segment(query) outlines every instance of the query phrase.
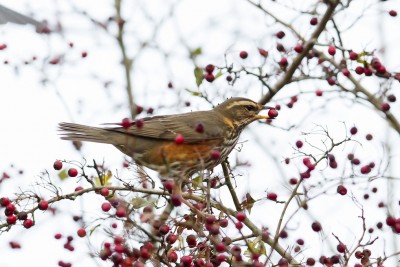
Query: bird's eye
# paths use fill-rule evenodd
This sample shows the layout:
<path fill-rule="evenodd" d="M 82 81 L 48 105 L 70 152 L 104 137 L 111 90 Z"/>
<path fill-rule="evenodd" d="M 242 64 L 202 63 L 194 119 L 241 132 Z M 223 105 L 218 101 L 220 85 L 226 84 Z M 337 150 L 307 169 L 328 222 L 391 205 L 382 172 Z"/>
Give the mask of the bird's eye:
<path fill-rule="evenodd" d="M 251 105 L 247 105 L 246 107 L 245 105 L 246 110 L 251 111 L 255 111 L 257 108 L 256 107 Z"/>

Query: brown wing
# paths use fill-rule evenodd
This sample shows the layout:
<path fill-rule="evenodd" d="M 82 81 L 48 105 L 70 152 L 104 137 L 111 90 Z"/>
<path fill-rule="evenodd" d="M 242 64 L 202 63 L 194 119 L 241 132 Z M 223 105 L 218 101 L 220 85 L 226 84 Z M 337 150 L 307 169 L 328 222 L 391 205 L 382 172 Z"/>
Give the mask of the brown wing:
<path fill-rule="evenodd" d="M 144 119 L 144 126 L 139 128 L 135 125 L 133 125 L 127 129 L 121 127 L 113 128 L 108 128 L 109 131 L 114 131 L 126 134 L 148 138 L 152 138 L 166 140 L 174 140 L 177 135 L 180 134 L 184 136 L 186 143 L 197 142 L 203 140 L 211 140 L 221 138 L 224 134 L 223 127 L 221 127 L 223 120 L 219 115 L 212 111 L 199 111 L 201 112 L 196 112 L 173 115 L 161 116 L 157 116 Z M 198 124 L 203 125 L 203 132 L 196 130 Z"/>

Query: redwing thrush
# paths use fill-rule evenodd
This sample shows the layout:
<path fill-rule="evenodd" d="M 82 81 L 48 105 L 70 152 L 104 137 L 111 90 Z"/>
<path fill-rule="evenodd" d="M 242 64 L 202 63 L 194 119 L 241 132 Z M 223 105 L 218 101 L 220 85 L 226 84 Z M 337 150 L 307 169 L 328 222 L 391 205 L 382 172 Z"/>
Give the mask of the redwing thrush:
<path fill-rule="evenodd" d="M 243 128 L 255 120 L 268 118 L 270 117 L 258 114 L 262 109 L 271 109 L 248 99 L 239 97 L 229 99 L 217 106 L 211 110 L 144 118 L 141 125 L 133 121 L 129 127 L 100 128 L 64 122 L 59 124 L 59 129 L 63 132 L 61 138 L 65 140 L 85 141 L 111 144 L 127 155 L 133 158 L 136 163 L 157 171 L 162 175 L 169 174 L 191 175 L 200 170 L 211 169 L 225 160 L 236 144 Z M 176 136 L 181 135 L 179 142 Z"/>

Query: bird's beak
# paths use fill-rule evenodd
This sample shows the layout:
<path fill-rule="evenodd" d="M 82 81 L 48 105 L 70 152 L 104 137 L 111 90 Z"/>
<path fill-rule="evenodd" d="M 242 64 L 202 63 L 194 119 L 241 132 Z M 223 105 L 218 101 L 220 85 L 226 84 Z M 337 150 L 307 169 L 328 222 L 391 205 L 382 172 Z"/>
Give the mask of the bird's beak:
<path fill-rule="evenodd" d="M 259 119 L 269 119 L 271 118 L 267 115 L 256 115 L 256 116 L 257 121 Z"/>

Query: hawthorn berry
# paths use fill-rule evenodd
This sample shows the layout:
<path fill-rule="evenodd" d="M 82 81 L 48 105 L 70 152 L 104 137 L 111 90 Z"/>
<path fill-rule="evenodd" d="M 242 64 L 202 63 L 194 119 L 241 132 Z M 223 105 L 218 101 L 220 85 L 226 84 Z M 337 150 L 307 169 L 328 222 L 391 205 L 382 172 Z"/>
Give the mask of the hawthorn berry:
<path fill-rule="evenodd" d="M 303 147 L 303 142 L 301 140 L 297 140 L 299 141 L 296 141 L 295 146 L 296 144 L 296 147 L 300 149 L 301 148 Z"/>
<path fill-rule="evenodd" d="M 349 56 L 350 59 L 353 60 L 357 60 L 358 58 L 358 54 L 355 52 L 354 51 L 350 51 Z"/>
<path fill-rule="evenodd" d="M 179 145 L 184 143 L 185 139 L 184 139 L 183 135 L 179 134 L 175 137 L 175 144 Z"/>
<path fill-rule="evenodd" d="M 204 79 L 209 82 L 211 83 L 212 82 L 215 80 L 215 76 L 214 75 L 210 73 L 206 73 L 204 76 Z"/>
<path fill-rule="evenodd" d="M 174 251 L 170 251 L 168 254 L 167 259 L 168 257 L 168 261 L 172 262 L 176 262 L 178 258 L 178 257 L 177 253 Z"/>
<path fill-rule="evenodd" d="M 33 224 L 33 220 L 29 219 L 25 219 L 27 220 L 24 220 L 23 225 L 26 229 L 28 229 L 32 227 L 34 223 Z"/>
<path fill-rule="evenodd" d="M 166 239 L 167 242 L 171 244 L 175 243 L 178 238 L 178 236 L 174 234 L 169 234 Z"/>
<path fill-rule="evenodd" d="M 386 112 L 390 110 L 390 105 L 387 103 L 385 102 L 381 104 L 381 107 L 382 111 Z"/>
<path fill-rule="evenodd" d="M 169 226 L 165 224 L 164 224 L 160 226 L 158 231 L 160 231 L 158 232 L 162 235 L 166 235 L 170 230 Z"/>
<path fill-rule="evenodd" d="M 8 215 L 6 220 L 7 222 L 7 224 L 12 225 L 10 224 L 15 224 L 17 220 L 17 217 L 14 215 Z"/>
<path fill-rule="evenodd" d="M 276 33 L 277 38 L 281 39 L 285 37 L 285 33 L 282 31 L 280 31 Z"/>
<path fill-rule="evenodd" d="M 277 194 L 273 192 L 268 192 L 267 195 L 267 199 L 274 201 L 278 200 L 277 199 Z"/>
<path fill-rule="evenodd" d="M 105 212 L 108 212 L 111 208 L 112 207 L 110 203 L 109 202 L 105 202 L 101 205 L 101 209 Z"/>
<path fill-rule="evenodd" d="M 270 109 L 268 112 L 268 116 L 272 118 L 273 118 L 277 117 L 279 113 L 278 112 L 276 109 Z"/>
<path fill-rule="evenodd" d="M 268 51 L 262 48 L 258 48 L 259 54 L 264 57 L 266 57 L 264 58 L 268 57 Z"/>
<path fill-rule="evenodd" d="M 248 53 L 245 51 L 241 51 L 239 54 L 240 58 L 245 59 L 248 57 Z"/>
<path fill-rule="evenodd" d="M 348 69 L 342 69 L 342 73 L 345 77 L 349 77 L 350 73 Z"/>
<path fill-rule="evenodd" d="M 396 102 L 396 96 L 392 94 L 390 95 L 388 95 L 387 98 L 389 102 Z"/>
<path fill-rule="evenodd" d="M 124 118 L 121 122 L 121 126 L 126 129 L 130 127 L 132 124 L 130 119 L 128 118 Z"/>
<path fill-rule="evenodd" d="M 100 194 L 105 197 L 107 197 L 109 194 L 110 193 L 108 188 L 105 187 L 100 190 Z"/>
<path fill-rule="evenodd" d="M 78 172 L 76 168 L 70 168 L 68 171 L 69 178 L 70 177 L 76 177 L 78 174 Z"/>
<path fill-rule="evenodd" d="M 209 64 L 205 67 L 205 71 L 210 74 L 214 71 L 215 67 L 214 65 L 210 64 Z"/>
<path fill-rule="evenodd" d="M 358 131 L 357 127 L 353 126 L 350 130 L 350 133 L 353 135 L 355 135 Z"/>
<path fill-rule="evenodd" d="M 394 10 L 390 10 L 389 13 L 390 16 L 395 17 L 397 16 L 397 12 Z"/>
<path fill-rule="evenodd" d="M 45 200 L 40 200 L 38 204 L 38 208 L 41 210 L 47 210 L 49 205 L 47 201 Z"/>
<path fill-rule="evenodd" d="M 336 47 L 332 45 L 328 47 L 328 53 L 333 56 L 334 55 L 336 54 Z"/>
<path fill-rule="evenodd" d="M 311 18 L 310 23 L 310 24 L 314 26 L 318 24 L 318 18 L 315 17 Z"/>
<path fill-rule="evenodd" d="M 322 230 L 322 227 L 320 223 L 318 222 L 313 222 L 311 226 L 311 227 L 313 231 L 318 232 Z"/>
<path fill-rule="evenodd" d="M 56 170 L 61 170 L 63 165 L 61 161 L 57 160 L 56 160 L 53 165 L 53 168 Z"/>
<path fill-rule="evenodd" d="M 322 91 L 318 89 L 318 91 L 317 89 L 315 93 L 317 97 L 318 95 L 319 97 L 323 95 L 323 92 Z"/>
<path fill-rule="evenodd" d="M 298 44 L 294 47 L 294 51 L 298 53 L 302 53 L 304 49 L 304 48 L 302 44 Z"/>
<path fill-rule="evenodd" d="M 115 215 L 119 218 L 127 217 L 127 213 L 125 208 L 123 207 L 118 207 L 116 211 Z"/>
<path fill-rule="evenodd" d="M 214 160 L 219 160 L 221 157 L 221 152 L 218 150 L 212 150 L 210 153 L 211 158 Z"/>
<path fill-rule="evenodd" d="M 86 236 L 86 230 L 83 228 L 79 228 L 77 231 L 77 235 L 80 237 L 82 237 Z"/>
<path fill-rule="evenodd" d="M 238 212 L 236 215 L 237 220 L 241 222 L 245 220 L 246 218 L 246 214 L 243 212 Z"/>
<path fill-rule="evenodd" d="M 347 193 L 347 188 L 345 186 L 341 185 L 340 184 L 337 188 L 337 193 L 339 193 L 341 195 L 346 195 Z"/>

